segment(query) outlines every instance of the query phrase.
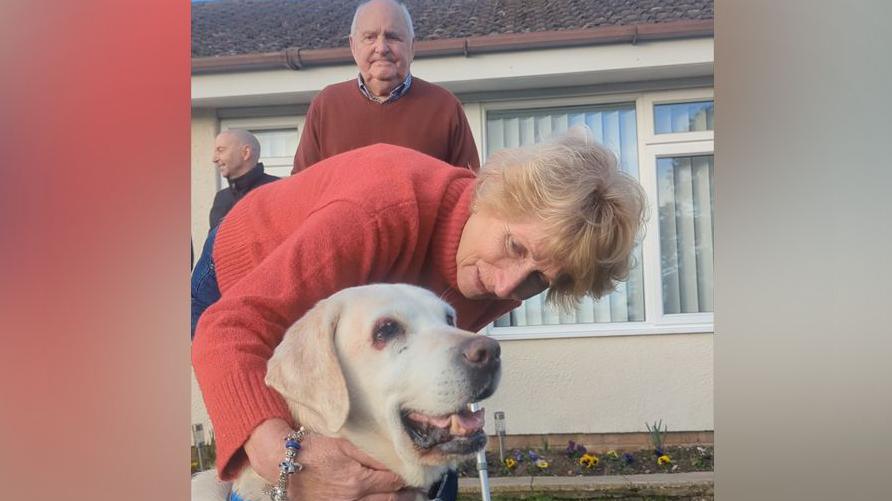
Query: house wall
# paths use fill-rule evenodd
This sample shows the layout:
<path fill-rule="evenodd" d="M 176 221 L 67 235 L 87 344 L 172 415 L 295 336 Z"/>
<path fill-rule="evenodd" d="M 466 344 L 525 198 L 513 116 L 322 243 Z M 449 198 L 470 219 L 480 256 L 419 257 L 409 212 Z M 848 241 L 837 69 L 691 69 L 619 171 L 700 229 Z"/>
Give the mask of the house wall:
<path fill-rule="evenodd" d="M 517 89 L 563 87 L 621 82 L 631 82 L 713 75 L 713 39 L 698 39 L 651 42 L 526 51 L 451 57 L 417 59 L 412 65 L 413 74 L 443 86 L 455 93 L 490 91 L 501 92 Z M 356 69 L 351 65 L 311 67 L 298 71 L 286 70 L 194 75 L 191 87 L 193 107 L 258 106 L 306 103 L 324 86 L 355 77 Z"/>
<path fill-rule="evenodd" d="M 620 433 L 645 431 L 644 422 L 652 423 L 660 419 L 673 431 L 713 430 L 713 338 L 711 334 L 695 334 L 520 340 L 504 340 L 500 342 L 502 348 L 503 372 L 499 390 L 483 404 L 487 411 L 487 432 L 493 434 L 492 412 L 505 411 L 508 434 L 599 433 Z"/>
<path fill-rule="evenodd" d="M 211 109 L 193 109 L 191 123 L 191 217 L 191 225 L 192 239 L 197 259 L 209 229 L 208 217 L 214 197 L 219 188 L 218 179 L 218 173 L 212 162 L 214 140 L 219 129 L 219 123 L 215 111 Z"/>
<path fill-rule="evenodd" d="M 195 259 L 199 256 L 209 229 L 208 217 L 215 193 L 218 189 L 217 172 L 211 161 L 214 140 L 219 129 L 219 123 L 214 110 L 204 109 L 193 109 L 191 120 L 191 159 L 190 174 L 191 184 L 190 188 L 191 198 L 191 230 Z M 191 400 L 191 423 L 202 423 L 206 434 L 211 427 L 194 373 L 190 370 Z"/>
<path fill-rule="evenodd" d="M 492 411 L 505 411 L 509 434 L 620 433 L 644 431 L 644 423 L 662 419 L 672 431 L 713 430 L 713 336 L 710 325 L 696 332 L 671 327 L 643 335 L 582 335 L 578 337 L 539 339 L 502 339 L 504 370 L 499 392 L 483 404 L 487 409 L 487 432 L 493 434 Z M 648 81 L 701 77 L 712 74 L 712 39 L 543 51 L 418 61 L 412 65 L 415 75 L 443 85 L 464 97 L 464 109 L 479 149 L 484 154 L 485 111 L 491 102 L 571 95 L 584 100 L 587 96 L 624 94 Z M 210 160 L 214 135 L 220 128 L 219 115 L 245 117 L 287 113 L 284 106 L 304 105 L 323 86 L 355 76 L 355 67 L 343 66 L 284 72 L 261 72 L 233 75 L 205 75 L 193 77 L 192 231 L 197 253 L 207 231 L 207 214 L 219 183 Z M 193 382 L 192 421 L 210 428 L 197 385 Z"/>

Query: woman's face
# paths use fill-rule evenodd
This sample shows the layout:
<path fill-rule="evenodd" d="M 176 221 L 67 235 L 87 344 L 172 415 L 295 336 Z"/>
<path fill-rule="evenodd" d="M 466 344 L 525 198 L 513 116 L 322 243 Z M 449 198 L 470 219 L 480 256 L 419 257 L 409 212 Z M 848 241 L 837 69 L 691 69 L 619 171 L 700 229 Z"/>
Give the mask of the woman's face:
<path fill-rule="evenodd" d="M 542 222 L 526 220 L 510 222 L 481 210 L 471 214 L 463 230 L 456 257 L 458 289 L 468 299 L 484 299 L 491 298 L 524 300 L 545 290 L 559 273 L 558 267 L 544 254 L 542 242 L 544 234 Z"/>

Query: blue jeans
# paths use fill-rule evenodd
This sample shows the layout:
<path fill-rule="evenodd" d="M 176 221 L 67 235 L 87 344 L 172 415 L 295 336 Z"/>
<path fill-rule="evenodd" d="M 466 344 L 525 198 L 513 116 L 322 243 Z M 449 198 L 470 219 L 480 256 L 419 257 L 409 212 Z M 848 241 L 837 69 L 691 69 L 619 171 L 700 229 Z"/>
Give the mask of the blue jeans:
<path fill-rule="evenodd" d="M 194 338 L 196 326 L 200 316 L 208 307 L 219 299 L 221 294 L 218 287 L 212 255 L 213 245 L 219 225 L 209 232 L 205 242 L 200 256 L 194 267 L 191 278 L 191 332 L 190 337 Z"/>

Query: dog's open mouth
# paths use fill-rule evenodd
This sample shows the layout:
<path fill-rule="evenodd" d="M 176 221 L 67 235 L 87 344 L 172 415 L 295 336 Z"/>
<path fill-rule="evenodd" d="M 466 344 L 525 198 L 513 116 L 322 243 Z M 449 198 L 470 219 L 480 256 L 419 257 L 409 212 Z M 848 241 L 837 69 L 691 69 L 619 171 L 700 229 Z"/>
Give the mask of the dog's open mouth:
<path fill-rule="evenodd" d="M 432 416 L 413 411 L 404 411 L 401 416 L 403 425 L 407 433 L 417 447 L 425 453 L 435 448 L 445 454 L 465 455 L 474 453 L 485 446 L 487 438 L 483 430 L 484 420 L 484 409 L 472 412 L 466 408 L 458 412 L 440 416 Z"/>

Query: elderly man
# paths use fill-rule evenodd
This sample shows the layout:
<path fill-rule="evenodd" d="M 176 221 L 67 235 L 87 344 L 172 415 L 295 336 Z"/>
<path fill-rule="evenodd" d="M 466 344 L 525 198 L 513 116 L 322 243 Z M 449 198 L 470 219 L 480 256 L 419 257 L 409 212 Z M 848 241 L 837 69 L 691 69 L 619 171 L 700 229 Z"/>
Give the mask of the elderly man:
<path fill-rule="evenodd" d="M 357 6 L 348 42 L 359 71 L 357 79 L 328 86 L 312 101 L 294 161 L 293 174 L 333 155 L 375 143 L 385 143 L 407 147 L 422 152 L 453 165 L 478 170 L 479 157 L 469 126 L 460 103 L 449 91 L 411 75 L 410 65 L 414 57 L 414 31 L 411 18 L 405 6 L 392 0 L 372 0 Z"/>
<path fill-rule="evenodd" d="M 220 172 L 228 181 L 230 187 L 220 190 L 216 195 L 210 213 L 209 220 L 211 229 L 216 228 L 221 220 L 237 202 L 250 191 L 259 186 L 280 179 L 277 177 L 264 173 L 263 164 L 258 162 L 260 155 L 260 144 L 254 135 L 242 129 L 230 129 L 222 132 L 215 139 L 213 162 Z"/>

